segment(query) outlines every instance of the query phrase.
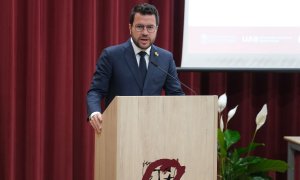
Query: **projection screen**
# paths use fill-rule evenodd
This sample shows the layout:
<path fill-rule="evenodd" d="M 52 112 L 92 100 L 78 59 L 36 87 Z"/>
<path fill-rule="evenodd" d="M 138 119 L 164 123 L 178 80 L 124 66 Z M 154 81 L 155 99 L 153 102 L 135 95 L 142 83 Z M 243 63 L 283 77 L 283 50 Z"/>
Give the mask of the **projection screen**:
<path fill-rule="evenodd" d="M 214 69 L 300 69 L 300 12 L 297 0 L 185 0 L 185 12 L 182 59 L 181 67 L 189 68 Z"/>

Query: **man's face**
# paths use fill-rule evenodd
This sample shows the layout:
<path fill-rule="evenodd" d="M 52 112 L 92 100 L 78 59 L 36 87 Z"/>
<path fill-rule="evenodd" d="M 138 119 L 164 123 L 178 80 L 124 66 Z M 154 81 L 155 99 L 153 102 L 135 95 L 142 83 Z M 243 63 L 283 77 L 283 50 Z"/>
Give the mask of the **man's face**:
<path fill-rule="evenodd" d="M 141 15 L 140 13 L 136 13 L 134 18 L 133 25 L 129 24 L 129 27 L 130 33 L 134 43 L 140 48 L 144 50 L 151 46 L 154 42 L 156 37 L 157 32 L 155 15 Z"/>

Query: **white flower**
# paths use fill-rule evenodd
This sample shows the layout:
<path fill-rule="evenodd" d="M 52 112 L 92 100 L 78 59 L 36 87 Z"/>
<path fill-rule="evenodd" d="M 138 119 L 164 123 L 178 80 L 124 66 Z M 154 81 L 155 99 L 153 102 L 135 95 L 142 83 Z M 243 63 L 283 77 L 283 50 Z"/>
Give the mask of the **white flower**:
<path fill-rule="evenodd" d="M 257 125 L 256 127 L 256 131 L 263 126 L 264 122 L 265 124 L 267 113 L 267 106 L 265 103 L 264 105 L 259 113 L 257 114 L 256 119 L 256 125 Z"/>
<path fill-rule="evenodd" d="M 229 122 L 231 118 L 235 115 L 238 105 L 233 109 L 231 109 L 228 113 L 228 117 L 227 124 Z"/>
<path fill-rule="evenodd" d="M 227 102 L 227 97 L 225 92 L 224 94 L 219 97 L 218 100 L 218 112 L 220 113 L 225 109 Z"/>
<path fill-rule="evenodd" d="M 220 129 L 223 133 L 224 125 L 224 124 L 222 116 L 221 115 L 220 122 Z"/>

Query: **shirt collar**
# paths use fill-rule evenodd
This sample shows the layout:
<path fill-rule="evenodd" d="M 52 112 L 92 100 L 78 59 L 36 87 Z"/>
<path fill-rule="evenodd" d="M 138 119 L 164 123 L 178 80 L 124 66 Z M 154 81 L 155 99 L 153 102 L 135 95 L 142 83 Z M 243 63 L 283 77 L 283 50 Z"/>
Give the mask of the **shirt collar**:
<path fill-rule="evenodd" d="M 136 45 L 133 41 L 131 37 L 130 41 L 131 39 L 131 43 L 135 54 L 136 56 L 140 51 L 144 51 L 144 50 L 143 50 L 137 46 Z M 150 47 L 146 49 L 145 52 L 148 53 L 146 54 L 150 56 L 151 45 Z"/>

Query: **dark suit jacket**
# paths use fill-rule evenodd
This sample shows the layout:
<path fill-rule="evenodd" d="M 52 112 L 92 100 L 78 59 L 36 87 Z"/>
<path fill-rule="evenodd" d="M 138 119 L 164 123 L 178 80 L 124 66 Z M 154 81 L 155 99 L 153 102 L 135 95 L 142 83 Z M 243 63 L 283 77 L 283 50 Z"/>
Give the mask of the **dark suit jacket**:
<path fill-rule="evenodd" d="M 115 96 L 138 96 L 161 95 L 162 89 L 165 89 L 166 95 L 184 95 L 179 81 L 172 78 L 153 64 L 149 62 L 147 74 L 143 85 L 139 75 L 139 71 L 136 58 L 130 39 L 128 41 L 122 44 L 110 47 L 104 49 L 100 57 L 97 62 L 96 71 L 94 74 L 90 89 L 87 94 L 88 116 L 93 112 L 97 111 L 101 112 L 100 103 L 101 99 L 105 96 L 105 102 L 106 108 Z M 174 61 L 173 56 L 170 52 L 156 46 L 152 45 L 149 60 L 158 64 L 158 66 L 177 78 L 177 73 Z"/>

